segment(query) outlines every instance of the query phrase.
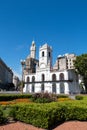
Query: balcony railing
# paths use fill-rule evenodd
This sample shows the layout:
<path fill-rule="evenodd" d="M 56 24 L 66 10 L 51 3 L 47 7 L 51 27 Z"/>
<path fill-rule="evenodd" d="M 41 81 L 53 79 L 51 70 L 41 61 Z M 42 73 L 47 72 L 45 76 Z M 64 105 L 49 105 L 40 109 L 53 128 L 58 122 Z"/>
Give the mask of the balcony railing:
<path fill-rule="evenodd" d="M 73 80 L 60 80 L 52 81 L 48 80 L 50 81 L 39 81 L 29 82 L 25 82 L 25 84 L 29 84 L 42 83 L 54 83 L 67 82 L 73 82 Z"/>

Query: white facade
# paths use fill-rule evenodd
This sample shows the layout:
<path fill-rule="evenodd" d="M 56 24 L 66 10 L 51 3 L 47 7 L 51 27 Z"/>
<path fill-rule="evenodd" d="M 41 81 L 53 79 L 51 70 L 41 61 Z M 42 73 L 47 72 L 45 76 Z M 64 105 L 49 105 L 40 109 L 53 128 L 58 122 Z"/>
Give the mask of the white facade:
<path fill-rule="evenodd" d="M 25 79 L 25 85 L 23 91 L 23 92 L 28 93 L 29 91 L 29 93 L 46 92 L 59 94 L 63 94 L 78 93 L 80 92 L 79 87 L 78 81 L 78 77 L 75 72 L 74 69 L 66 69 L 64 66 L 63 68 L 61 67 L 57 67 L 57 65 L 56 63 L 56 67 L 52 67 L 52 47 L 48 46 L 48 44 L 44 44 L 44 45 L 40 47 L 39 52 L 39 61 L 37 65 L 36 63 L 36 68 L 34 69 L 36 69 L 35 73 L 28 73 L 24 75 Z M 34 50 L 32 55 L 36 53 L 34 52 L 37 50 Z M 36 58 L 34 57 L 36 56 L 32 57 L 32 58 Z M 61 68 L 62 68 L 63 69 L 58 69 Z M 26 66 L 25 69 L 26 71 Z M 31 47 L 32 49 L 32 46 Z M 55 68 L 57 69 L 54 69 Z"/>

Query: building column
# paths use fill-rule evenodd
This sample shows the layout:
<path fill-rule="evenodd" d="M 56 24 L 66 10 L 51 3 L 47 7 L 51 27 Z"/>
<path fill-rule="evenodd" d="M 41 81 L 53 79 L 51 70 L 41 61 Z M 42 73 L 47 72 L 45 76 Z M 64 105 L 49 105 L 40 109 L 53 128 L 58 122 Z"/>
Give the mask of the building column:
<path fill-rule="evenodd" d="M 56 83 L 56 94 L 60 94 L 60 84 L 58 83 Z"/>
<path fill-rule="evenodd" d="M 65 94 L 69 94 L 69 83 L 64 83 L 65 90 Z"/>
<path fill-rule="evenodd" d="M 26 83 L 23 89 L 23 92 L 26 93 L 28 92 L 28 85 Z"/>

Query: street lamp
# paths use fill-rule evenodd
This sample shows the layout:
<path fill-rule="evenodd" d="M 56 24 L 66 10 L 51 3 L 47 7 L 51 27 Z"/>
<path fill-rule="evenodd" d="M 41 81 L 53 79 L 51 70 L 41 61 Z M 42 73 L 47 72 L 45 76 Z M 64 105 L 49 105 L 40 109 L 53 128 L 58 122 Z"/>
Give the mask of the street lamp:
<path fill-rule="evenodd" d="M 22 69 L 22 87 L 21 85 L 22 89 L 22 90 L 21 90 L 23 94 L 23 87 L 24 76 L 24 72 L 25 60 L 21 60 L 20 63 L 21 61 Z"/>

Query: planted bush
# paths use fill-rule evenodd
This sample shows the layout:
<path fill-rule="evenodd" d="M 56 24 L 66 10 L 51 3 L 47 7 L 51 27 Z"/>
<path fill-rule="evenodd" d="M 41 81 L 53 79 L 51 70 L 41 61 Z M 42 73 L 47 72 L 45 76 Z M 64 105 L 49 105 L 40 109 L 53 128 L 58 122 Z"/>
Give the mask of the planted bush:
<path fill-rule="evenodd" d="M 12 106 L 11 113 L 10 113 L 12 117 L 16 120 L 23 121 L 23 122 L 31 124 L 35 126 L 47 129 L 52 129 L 55 125 L 68 120 L 77 120 L 86 121 L 87 119 L 87 106 L 82 106 L 81 104 L 77 105 L 79 104 L 73 104 L 75 103 L 71 104 L 71 103 L 62 104 L 55 102 L 54 103 L 46 104 L 38 104 L 22 105 L 18 105 Z"/>
<path fill-rule="evenodd" d="M 10 116 L 11 116 L 16 120 L 23 121 L 23 122 L 31 124 L 38 127 L 44 128 L 48 128 L 48 118 L 47 114 L 48 114 L 47 110 L 41 107 L 41 106 L 42 105 L 38 106 L 35 104 L 33 105 L 19 105 L 21 106 L 17 105 L 13 106 L 12 110 L 10 112 Z"/>
<path fill-rule="evenodd" d="M 0 124 L 3 124 L 6 120 L 4 116 L 3 110 L 0 106 Z"/>
<path fill-rule="evenodd" d="M 14 94 L 4 94 L 0 95 L 0 101 L 10 101 L 15 99 L 24 98 L 31 98 L 33 96 L 30 94 L 16 94 L 18 95 Z"/>
<path fill-rule="evenodd" d="M 32 101 L 38 103 L 48 103 L 54 101 L 58 100 L 57 99 L 57 96 L 53 94 L 50 94 L 46 92 L 47 93 L 36 93 L 32 95 Z"/>
<path fill-rule="evenodd" d="M 82 95 L 78 95 L 74 98 L 77 100 L 83 100 L 83 96 Z"/>

